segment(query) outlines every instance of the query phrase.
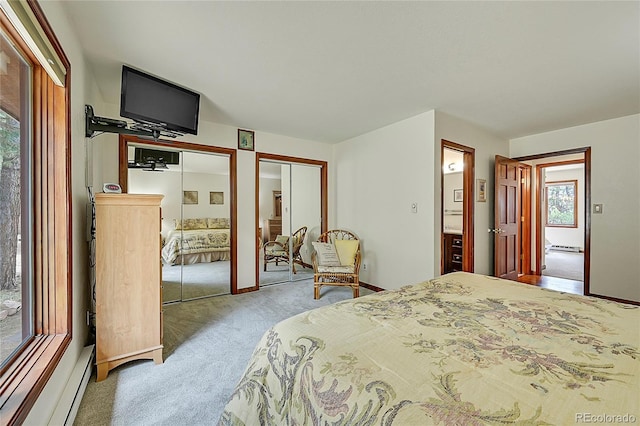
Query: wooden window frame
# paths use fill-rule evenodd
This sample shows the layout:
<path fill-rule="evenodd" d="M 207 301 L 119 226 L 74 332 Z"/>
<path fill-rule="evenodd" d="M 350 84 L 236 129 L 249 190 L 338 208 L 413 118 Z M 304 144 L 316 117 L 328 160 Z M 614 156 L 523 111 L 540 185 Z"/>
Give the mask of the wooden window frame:
<path fill-rule="evenodd" d="M 545 188 L 544 186 L 545 196 L 545 227 L 562 228 L 578 228 L 578 180 L 573 180 L 551 181 L 545 182 Z M 549 219 L 548 186 L 562 185 L 560 184 L 573 184 L 574 189 L 573 216 L 573 224 L 550 224 Z"/>
<path fill-rule="evenodd" d="M 30 207 L 33 215 L 33 248 L 32 317 L 34 334 L 19 349 L 0 372 L 0 415 L 3 424 L 19 424 L 23 423 L 55 369 L 72 339 L 72 230 L 71 177 L 70 91 L 70 64 L 36 0 L 26 0 L 66 70 L 65 87 L 57 86 L 39 63 L 4 13 L 0 10 L 0 22 L 9 36 L 28 57 L 32 66 L 32 157 L 32 198 Z"/>

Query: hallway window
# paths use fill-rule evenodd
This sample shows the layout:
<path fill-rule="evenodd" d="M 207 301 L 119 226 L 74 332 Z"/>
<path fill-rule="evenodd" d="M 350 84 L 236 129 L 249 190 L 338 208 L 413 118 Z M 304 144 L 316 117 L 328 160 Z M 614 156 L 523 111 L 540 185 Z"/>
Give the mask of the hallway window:
<path fill-rule="evenodd" d="M 553 227 L 577 227 L 577 180 L 571 180 L 569 181 L 563 181 L 547 182 L 545 185 L 545 195 L 547 203 L 547 215 L 546 226 Z"/>

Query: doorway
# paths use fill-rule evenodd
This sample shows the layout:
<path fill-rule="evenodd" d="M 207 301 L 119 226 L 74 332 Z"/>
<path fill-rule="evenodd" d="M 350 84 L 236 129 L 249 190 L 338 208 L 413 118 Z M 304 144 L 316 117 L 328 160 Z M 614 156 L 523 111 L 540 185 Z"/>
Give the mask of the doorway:
<path fill-rule="evenodd" d="M 584 295 L 585 237 L 585 167 L 583 154 L 574 154 L 536 160 L 529 163 L 536 169 L 534 185 L 536 212 L 535 239 L 543 245 L 535 250 L 535 274 L 546 287 Z"/>
<path fill-rule="evenodd" d="M 120 150 L 120 181 L 124 192 L 135 193 L 154 193 L 164 195 L 161 207 L 162 262 L 163 304 L 172 303 L 231 293 L 235 290 L 236 263 L 235 224 L 235 175 L 232 171 L 235 163 L 234 151 L 177 142 L 156 142 L 122 136 Z"/>
<path fill-rule="evenodd" d="M 508 278 L 560 291 L 589 295 L 590 223 L 590 147 L 510 159 L 496 157 L 495 238 L 495 265 L 494 275 L 499 276 L 503 271 L 502 265 L 515 265 Z M 508 210 L 503 212 L 504 207 L 511 205 L 518 206 L 518 212 L 512 216 L 520 223 L 511 245 L 501 243 L 508 229 L 500 222 L 500 218 L 510 217 Z M 500 176 L 506 164 L 512 164 L 517 174 L 513 192 L 503 191 L 499 188 Z M 514 203 L 509 202 L 507 193 L 512 193 L 516 197 Z M 513 246 L 513 250 L 506 249 Z"/>
<path fill-rule="evenodd" d="M 313 249 L 311 244 L 326 228 L 327 166 L 326 162 L 270 154 L 258 153 L 256 157 L 256 219 L 257 227 L 256 274 L 257 287 L 313 278 L 311 255 Z"/>
<path fill-rule="evenodd" d="M 474 206 L 473 199 L 474 187 L 473 183 L 474 175 L 475 149 L 446 140 L 441 140 L 441 270 L 441 274 L 457 271 L 474 272 L 474 233 L 473 218 Z"/>

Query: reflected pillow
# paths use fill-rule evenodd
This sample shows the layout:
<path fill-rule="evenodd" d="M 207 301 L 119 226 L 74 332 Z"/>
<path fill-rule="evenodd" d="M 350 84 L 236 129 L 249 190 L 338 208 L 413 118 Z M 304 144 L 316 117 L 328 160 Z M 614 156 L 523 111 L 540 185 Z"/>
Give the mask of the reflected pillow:
<path fill-rule="evenodd" d="M 207 219 L 205 218 L 191 218 L 187 219 L 184 219 L 181 221 L 178 219 L 175 220 L 175 230 L 187 230 L 206 229 L 208 228 Z"/>
<path fill-rule="evenodd" d="M 340 261 L 340 266 L 349 266 L 354 264 L 355 260 L 356 253 L 359 246 L 359 240 L 335 240 L 334 244 Z"/>
<path fill-rule="evenodd" d="M 316 252 L 318 260 L 318 264 L 322 266 L 341 266 L 339 258 L 336 249 L 334 245 L 330 243 L 312 242 Z"/>
<path fill-rule="evenodd" d="M 275 242 L 282 244 L 285 247 L 287 247 L 289 238 L 288 236 L 278 235 L 276 236 Z"/>

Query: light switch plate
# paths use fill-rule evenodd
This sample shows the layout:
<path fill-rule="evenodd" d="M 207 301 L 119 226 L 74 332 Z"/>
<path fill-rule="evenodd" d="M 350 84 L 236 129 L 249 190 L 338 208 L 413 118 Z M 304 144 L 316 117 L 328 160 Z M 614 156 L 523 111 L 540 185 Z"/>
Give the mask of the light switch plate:
<path fill-rule="evenodd" d="M 603 212 L 603 204 L 593 204 L 593 213 L 596 214 L 602 214 Z"/>

